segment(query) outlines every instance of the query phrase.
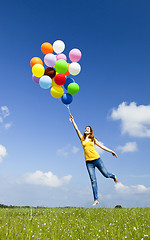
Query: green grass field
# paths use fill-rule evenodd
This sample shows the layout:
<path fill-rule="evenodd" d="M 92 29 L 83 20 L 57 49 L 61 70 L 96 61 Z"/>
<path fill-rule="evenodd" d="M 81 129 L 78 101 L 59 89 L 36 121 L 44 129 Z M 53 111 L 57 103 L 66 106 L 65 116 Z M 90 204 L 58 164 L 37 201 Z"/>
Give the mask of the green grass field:
<path fill-rule="evenodd" d="M 121 239 L 150 240 L 150 208 L 119 209 L 114 209 L 98 208 L 96 209 L 72 208 L 7 208 L 5 209 L 0 209 L 0 240 L 8 239 L 12 240 L 23 239 L 41 239 L 45 240 L 49 239 L 58 240 L 64 240 L 73 239 L 77 240 L 100 239 L 112 239 L 123 240 Z"/>

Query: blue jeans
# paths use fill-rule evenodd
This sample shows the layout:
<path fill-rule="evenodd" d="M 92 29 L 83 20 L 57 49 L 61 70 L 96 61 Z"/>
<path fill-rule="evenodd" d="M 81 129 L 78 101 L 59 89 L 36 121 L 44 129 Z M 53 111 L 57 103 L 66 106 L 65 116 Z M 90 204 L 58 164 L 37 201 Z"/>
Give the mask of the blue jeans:
<path fill-rule="evenodd" d="M 98 190 L 96 176 L 95 171 L 95 167 L 97 167 L 99 171 L 103 174 L 103 176 L 107 178 L 111 178 L 115 179 L 115 175 L 112 175 L 114 174 L 108 172 L 105 167 L 102 160 L 99 157 L 98 159 L 90 161 L 86 161 L 86 165 L 89 175 L 91 182 L 94 198 L 94 202 L 96 200 L 98 200 Z"/>

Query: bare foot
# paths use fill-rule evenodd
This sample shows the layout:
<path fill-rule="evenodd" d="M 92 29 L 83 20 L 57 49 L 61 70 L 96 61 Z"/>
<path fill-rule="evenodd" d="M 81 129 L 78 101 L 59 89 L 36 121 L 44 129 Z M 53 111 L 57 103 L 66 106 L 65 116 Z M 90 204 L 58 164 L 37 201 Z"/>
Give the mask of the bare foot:
<path fill-rule="evenodd" d="M 95 206 L 99 203 L 97 199 L 96 202 L 95 200 L 93 206 Z"/>
<path fill-rule="evenodd" d="M 117 177 L 115 176 L 114 180 L 117 184 L 118 180 Z"/>

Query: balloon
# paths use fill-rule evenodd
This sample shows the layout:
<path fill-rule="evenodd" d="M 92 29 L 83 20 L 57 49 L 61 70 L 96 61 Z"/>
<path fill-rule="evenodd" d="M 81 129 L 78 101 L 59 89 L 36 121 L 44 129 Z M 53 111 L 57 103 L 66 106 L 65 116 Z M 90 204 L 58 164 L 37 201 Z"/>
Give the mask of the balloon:
<path fill-rule="evenodd" d="M 65 48 L 65 43 L 61 40 L 56 40 L 52 45 L 48 42 L 44 42 L 41 46 L 41 51 L 45 54 L 44 57 L 44 61 L 43 61 L 38 57 L 34 57 L 30 60 L 30 64 L 32 68 L 32 74 L 33 72 L 32 78 L 35 83 L 40 85 L 41 88 L 46 89 L 50 88 L 51 86 L 50 92 L 53 98 L 61 98 L 61 101 L 66 105 L 71 103 L 73 99 L 73 95 L 75 95 L 79 90 L 79 86 L 70 75 L 75 75 L 79 74 L 81 70 L 81 66 L 78 62 L 81 58 L 82 53 L 79 49 L 75 48 L 70 51 L 68 55 L 69 55 L 69 59 L 71 60 L 71 64 L 67 62 L 67 57 L 63 52 Z M 44 67 L 46 63 L 46 70 Z M 54 50 L 54 55 L 53 53 Z M 66 93 L 63 92 L 65 91 Z"/>
<path fill-rule="evenodd" d="M 62 59 L 66 61 L 67 61 L 67 58 L 65 54 L 61 53 L 62 54 L 58 54 L 56 57 L 57 60 Z"/>
<path fill-rule="evenodd" d="M 57 86 L 57 85 L 54 80 L 54 77 L 52 80 L 52 85 L 50 86 L 54 87 L 52 86 Z"/>
<path fill-rule="evenodd" d="M 55 68 L 58 73 L 65 74 L 67 72 L 68 66 L 67 62 L 65 60 L 61 59 L 57 61 L 55 65 Z"/>
<path fill-rule="evenodd" d="M 76 49 L 72 49 L 69 53 L 69 57 L 72 62 L 78 62 L 81 58 L 81 51 L 80 50 L 75 48 Z"/>
<path fill-rule="evenodd" d="M 54 67 L 56 62 L 56 56 L 54 54 L 48 53 L 49 54 L 45 55 L 44 60 L 45 64 L 49 67 Z"/>
<path fill-rule="evenodd" d="M 67 93 L 63 94 L 63 96 L 61 98 L 62 102 L 67 105 L 68 104 L 70 104 L 72 102 L 73 98 L 71 94 Z"/>
<path fill-rule="evenodd" d="M 43 76 L 45 70 L 43 66 L 40 64 L 35 64 L 32 68 L 32 72 L 35 77 L 39 77 L 39 78 Z"/>
<path fill-rule="evenodd" d="M 81 70 L 81 67 L 79 63 L 73 62 L 69 65 L 69 70 L 70 74 L 75 75 L 79 74 Z"/>
<path fill-rule="evenodd" d="M 50 43 L 46 42 L 42 44 L 41 47 L 41 51 L 45 54 L 52 53 L 53 51 L 53 47 Z"/>
<path fill-rule="evenodd" d="M 59 40 L 58 40 L 53 43 L 53 47 L 54 51 L 58 54 L 63 52 L 65 48 L 65 45 L 63 41 Z"/>
<path fill-rule="evenodd" d="M 69 94 L 74 95 L 78 93 L 79 89 L 79 85 L 76 83 L 70 83 L 68 86 L 67 91 L 68 89 L 68 93 L 71 93 Z"/>
<path fill-rule="evenodd" d="M 71 64 L 67 63 L 68 64 L 68 68 L 65 74 L 66 76 L 70 75 L 69 69 L 69 65 Z"/>
<path fill-rule="evenodd" d="M 57 85 L 52 87 L 50 92 L 52 96 L 52 97 L 57 98 L 61 98 L 63 96 L 64 92 L 63 88 L 60 86 Z"/>
<path fill-rule="evenodd" d="M 66 77 L 66 81 L 64 85 L 64 88 L 67 90 L 69 84 L 71 83 L 75 83 L 74 79 L 70 77 Z"/>
<path fill-rule="evenodd" d="M 40 64 L 43 65 L 43 64 L 42 60 L 38 57 L 33 57 L 30 62 L 31 67 L 32 67 L 36 64 Z"/>
<path fill-rule="evenodd" d="M 56 74 L 56 72 L 54 68 L 52 68 L 48 67 L 50 68 L 46 68 L 44 74 L 45 75 L 49 76 L 50 78 L 54 78 Z"/>
<path fill-rule="evenodd" d="M 62 74 L 57 74 L 54 79 L 54 80 L 57 85 L 64 85 L 64 84 L 66 81 L 66 76 Z"/>
<path fill-rule="evenodd" d="M 39 84 L 39 79 L 41 78 L 35 77 L 33 74 L 32 77 L 32 81 L 33 79 L 34 83 Z"/>
<path fill-rule="evenodd" d="M 52 84 L 52 79 L 48 76 L 45 75 L 41 77 L 39 81 L 39 84 L 41 88 L 46 89 L 50 88 Z"/>

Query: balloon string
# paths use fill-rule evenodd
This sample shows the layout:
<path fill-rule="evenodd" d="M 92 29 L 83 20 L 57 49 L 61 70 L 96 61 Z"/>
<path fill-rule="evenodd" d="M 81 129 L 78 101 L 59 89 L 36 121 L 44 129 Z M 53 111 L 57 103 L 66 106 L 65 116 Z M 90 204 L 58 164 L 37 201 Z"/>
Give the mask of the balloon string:
<path fill-rule="evenodd" d="M 68 109 L 70 115 L 71 115 L 71 111 L 70 110 L 69 105 L 66 105 L 66 106 Z"/>

